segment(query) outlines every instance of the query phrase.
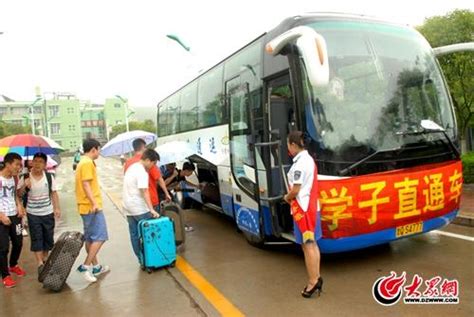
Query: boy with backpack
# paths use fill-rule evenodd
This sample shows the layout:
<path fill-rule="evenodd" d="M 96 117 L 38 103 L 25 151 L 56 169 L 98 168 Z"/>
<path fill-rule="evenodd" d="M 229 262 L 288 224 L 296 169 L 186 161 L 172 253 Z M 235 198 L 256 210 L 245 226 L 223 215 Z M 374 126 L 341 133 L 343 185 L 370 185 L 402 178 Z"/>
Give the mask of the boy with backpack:
<path fill-rule="evenodd" d="M 26 206 L 27 217 L 30 231 L 31 241 L 31 251 L 34 252 L 38 267 L 39 273 L 45 261 L 54 244 L 54 238 L 55 218 L 60 218 L 60 209 L 56 183 L 53 176 L 49 173 L 45 172 L 47 157 L 44 153 L 36 153 L 33 158 L 31 172 L 23 177 L 19 182 L 20 193 L 24 195 L 25 199 L 23 200 Z"/>

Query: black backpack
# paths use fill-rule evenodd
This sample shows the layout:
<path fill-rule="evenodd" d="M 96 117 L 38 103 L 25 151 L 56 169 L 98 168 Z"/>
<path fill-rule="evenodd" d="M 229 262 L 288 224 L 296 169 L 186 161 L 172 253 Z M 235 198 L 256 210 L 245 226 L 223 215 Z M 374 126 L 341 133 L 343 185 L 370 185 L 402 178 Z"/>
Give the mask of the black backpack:
<path fill-rule="evenodd" d="M 51 173 L 45 172 L 48 185 L 49 195 L 51 201 L 52 195 L 52 177 L 53 177 Z M 28 200 L 28 194 L 30 190 L 29 188 L 26 188 L 24 193 L 21 198 L 23 206 L 24 207 L 26 208 Z"/>

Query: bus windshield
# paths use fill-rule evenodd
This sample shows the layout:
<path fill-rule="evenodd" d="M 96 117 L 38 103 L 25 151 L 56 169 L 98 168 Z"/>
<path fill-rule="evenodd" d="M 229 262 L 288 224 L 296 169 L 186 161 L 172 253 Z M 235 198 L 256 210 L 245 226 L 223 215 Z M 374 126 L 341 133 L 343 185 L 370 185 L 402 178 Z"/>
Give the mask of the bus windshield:
<path fill-rule="evenodd" d="M 369 22 L 323 21 L 307 24 L 326 38 L 329 56 L 330 78 L 329 84 L 324 87 L 312 87 L 303 73 L 303 83 L 305 99 L 304 114 L 307 131 L 319 149 L 319 160 L 349 164 L 375 152 L 380 152 L 420 143 L 440 143 L 445 137 L 440 133 L 418 133 L 423 130 L 420 124 L 422 120 L 431 120 L 445 129 L 449 137 L 454 139 L 456 135 L 454 116 L 450 101 L 442 75 L 429 45 L 423 37 L 410 28 Z"/>

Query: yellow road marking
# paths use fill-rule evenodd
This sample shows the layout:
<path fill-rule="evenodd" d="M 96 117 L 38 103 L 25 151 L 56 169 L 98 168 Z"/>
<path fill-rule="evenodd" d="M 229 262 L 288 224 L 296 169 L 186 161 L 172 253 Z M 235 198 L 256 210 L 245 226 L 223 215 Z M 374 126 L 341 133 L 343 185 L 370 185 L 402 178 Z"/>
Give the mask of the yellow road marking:
<path fill-rule="evenodd" d="M 244 314 L 237 309 L 232 303 L 209 282 L 198 272 L 183 258 L 180 256 L 178 256 L 176 266 L 181 272 L 204 296 L 223 316 L 244 316 Z"/>
<path fill-rule="evenodd" d="M 235 306 L 216 288 L 209 282 L 197 271 L 182 257 L 177 255 L 176 267 L 188 280 L 214 307 L 221 315 L 234 317 L 241 316 L 246 316 Z M 117 194 L 104 191 L 116 207 L 122 212 L 122 201 L 119 195 Z"/>

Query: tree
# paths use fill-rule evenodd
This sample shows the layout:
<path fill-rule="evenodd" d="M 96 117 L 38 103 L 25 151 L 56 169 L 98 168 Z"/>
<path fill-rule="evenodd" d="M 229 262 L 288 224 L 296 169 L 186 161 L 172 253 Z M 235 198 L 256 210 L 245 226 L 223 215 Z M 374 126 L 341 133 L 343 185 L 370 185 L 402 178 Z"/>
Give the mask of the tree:
<path fill-rule="evenodd" d="M 474 119 L 474 52 L 461 52 L 440 56 L 439 61 L 450 90 L 456 112 L 459 132 L 461 139 L 462 152 L 467 152 L 466 140 L 469 127 Z M 437 16 L 426 19 L 423 25 L 417 28 L 426 38 L 433 48 L 447 45 L 474 41 L 474 12 L 467 10 L 456 10 L 443 16 Z"/>
<path fill-rule="evenodd" d="M 17 124 L 8 123 L 4 121 L 0 121 L 0 138 L 6 137 L 12 135 L 18 134 L 31 133 L 31 128 L 26 126 L 24 126 Z"/>
<path fill-rule="evenodd" d="M 157 128 L 155 123 L 151 120 L 148 119 L 143 122 L 137 121 L 130 121 L 129 124 L 129 131 L 138 130 L 149 131 L 147 132 L 156 133 Z M 124 124 L 119 124 L 121 125 L 116 125 L 113 127 L 109 137 L 111 139 L 121 133 L 127 132 L 126 131 L 126 125 Z"/>

